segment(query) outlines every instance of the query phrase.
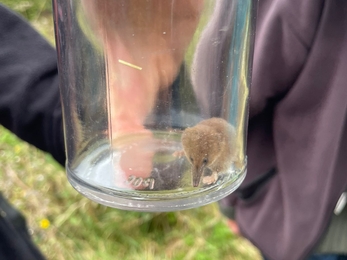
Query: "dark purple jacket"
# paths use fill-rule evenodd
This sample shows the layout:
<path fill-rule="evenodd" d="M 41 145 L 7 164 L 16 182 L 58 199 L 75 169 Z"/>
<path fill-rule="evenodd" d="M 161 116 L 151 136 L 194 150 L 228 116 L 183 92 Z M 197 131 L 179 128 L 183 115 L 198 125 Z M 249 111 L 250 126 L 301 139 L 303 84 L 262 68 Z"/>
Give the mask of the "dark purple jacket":
<path fill-rule="evenodd" d="M 250 116 L 248 142 L 248 173 L 241 189 L 221 202 L 221 207 L 235 206 L 236 210 L 236 218 L 243 235 L 250 239 L 268 258 L 275 260 L 291 260 L 304 259 L 312 251 L 326 229 L 340 195 L 347 187 L 347 6 L 347 1 L 333 0 L 260 0 L 257 27 L 250 106 Z M 270 179 L 259 185 L 251 185 L 267 174 Z"/>

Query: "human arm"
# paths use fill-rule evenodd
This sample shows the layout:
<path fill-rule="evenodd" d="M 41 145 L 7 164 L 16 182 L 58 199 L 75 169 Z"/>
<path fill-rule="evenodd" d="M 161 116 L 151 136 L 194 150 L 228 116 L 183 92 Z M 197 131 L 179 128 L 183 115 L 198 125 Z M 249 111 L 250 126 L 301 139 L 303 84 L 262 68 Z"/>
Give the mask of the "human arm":
<path fill-rule="evenodd" d="M 8 129 L 24 140 L 42 150 L 50 153 L 60 164 L 64 164 L 65 159 L 62 122 L 62 115 L 58 82 L 58 74 L 56 60 L 56 53 L 53 47 L 36 32 L 28 23 L 5 7 L 0 4 L 0 124 Z"/>

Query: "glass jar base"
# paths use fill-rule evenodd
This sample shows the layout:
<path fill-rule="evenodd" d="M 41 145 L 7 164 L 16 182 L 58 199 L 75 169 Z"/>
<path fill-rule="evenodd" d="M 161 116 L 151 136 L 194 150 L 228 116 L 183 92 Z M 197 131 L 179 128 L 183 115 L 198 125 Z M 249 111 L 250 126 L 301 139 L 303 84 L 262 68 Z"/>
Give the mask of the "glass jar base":
<path fill-rule="evenodd" d="M 183 193 L 179 197 L 166 194 L 161 197 L 160 195 L 153 193 L 154 196 L 150 196 L 152 192 L 146 192 L 140 191 L 138 192 L 118 191 L 102 187 L 93 186 L 85 182 L 76 176 L 76 175 L 67 168 L 68 179 L 72 186 L 79 192 L 86 197 L 100 204 L 110 207 L 126 210 L 148 212 L 166 212 L 182 210 L 194 208 L 215 202 L 227 196 L 237 189 L 243 181 L 246 175 L 246 170 L 240 173 L 237 179 L 231 180 L 220 185 L 214 185 L 207 189 L 196 190 L 194 193 Z"/>

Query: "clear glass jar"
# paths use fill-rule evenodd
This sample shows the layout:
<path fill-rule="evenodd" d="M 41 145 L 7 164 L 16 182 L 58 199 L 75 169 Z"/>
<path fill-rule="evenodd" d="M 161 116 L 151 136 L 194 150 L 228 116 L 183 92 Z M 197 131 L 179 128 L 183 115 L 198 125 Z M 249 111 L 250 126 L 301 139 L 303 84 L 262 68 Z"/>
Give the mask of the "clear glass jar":
<path fill-rule="evenodd" d="M 116 208 L 144 211 L 171 211 L 196 207 L 216 201 L 231 193 L 240 185 L 246 174 L 246 159 L 245 152 L 248 109 L 247 104 L 250 82 L 255 26 L 256 0 L 70 0 L 54 0 L 54 12 L 61 94 L 62 99 L 67 157 L 66 167 L 68 179 L 75 189 L 87 197 L 99 203 Z"/>

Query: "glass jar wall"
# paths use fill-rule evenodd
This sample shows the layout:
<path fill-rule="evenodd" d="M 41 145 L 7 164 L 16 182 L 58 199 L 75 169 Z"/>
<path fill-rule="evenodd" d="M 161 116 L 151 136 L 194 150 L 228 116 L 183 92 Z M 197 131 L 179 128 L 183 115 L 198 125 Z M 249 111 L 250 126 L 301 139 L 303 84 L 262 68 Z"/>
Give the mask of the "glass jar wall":
<path fill-rule="evenodd" d="M 245 148 L 247 120 L 247 103 L 249 90 L 256 5 L 257 0 L 96 0 L 54 0 L 55 26 L 67 155 L 67 176 L 74 188 L 92 200 L 111 207 L 143 211 L 170 211 L 196 207 L 219 200 L 234 191 L 245 177 L 247 165 Z"/>

